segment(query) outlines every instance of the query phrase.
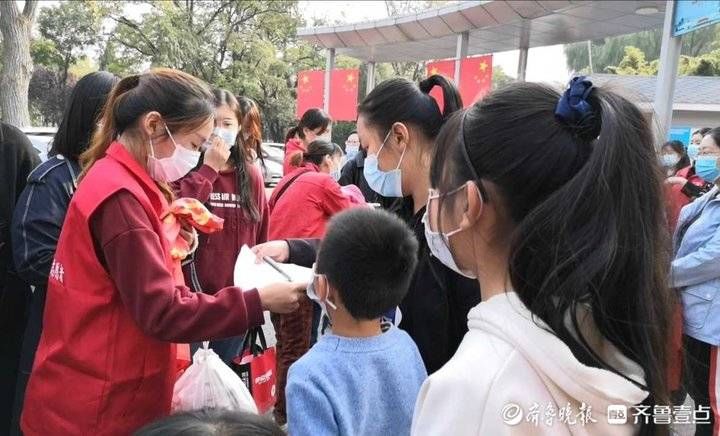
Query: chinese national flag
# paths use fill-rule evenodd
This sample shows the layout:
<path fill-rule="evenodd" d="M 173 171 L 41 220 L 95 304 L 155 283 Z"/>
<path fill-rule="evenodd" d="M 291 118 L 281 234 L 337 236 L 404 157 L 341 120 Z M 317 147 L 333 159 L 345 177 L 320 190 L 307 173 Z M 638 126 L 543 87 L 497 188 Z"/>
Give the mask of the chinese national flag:
<path fill-rule="evenodd" d="M 355 121 L 357 117 L 358 91 L 359 69 L 336 69 L 331 71 L 329 114 L 333 120 L 340 121 Z"/>
<path fill-rule="evenodd" d="M 492 55 L 485 55 L 476 57 L 466 58 L 462 60 L 460 74 L 460 91 L 464 105 L 467 107 L 482 99 L 491 90 L 492 80 Z"/>
<path fill-rule="evenodd" d="M 454 79 L 455 60 L 444 60 L 440 61 L 435 61 L 427 64 L 427 75 L 429 76 L 439 74 L 451 81 L 455 80 Z M 443 111 L 444 101 L 442 91 L 439 87 L 435 87 L 431 90 L 430 94 L 437 102 L 441 112 Z"/>
<path fill-rule="evenodd" d="M 314 108 L 323 108 L 324 80 L 324 72 L 321 70 L 306 70 L 297 72 L 297 95 L 296 118 L 301 118 L 304 113 L 309 109 Z"/>

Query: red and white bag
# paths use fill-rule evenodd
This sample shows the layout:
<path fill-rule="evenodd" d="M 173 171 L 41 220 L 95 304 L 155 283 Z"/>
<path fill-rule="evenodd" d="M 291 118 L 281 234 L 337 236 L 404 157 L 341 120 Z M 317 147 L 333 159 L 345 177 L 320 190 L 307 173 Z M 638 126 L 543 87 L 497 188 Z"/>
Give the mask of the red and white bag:
<path fill-rule="evenodd" d="M 277 397 L 276 388 L 276 347 L 268 347 L 261 327 L 256 327 L 247 332 L 240 355 L 233 360 L 232 368 L 241 378 L 249 390 L 260 414 L 266 413 L 275 405 Z"/>

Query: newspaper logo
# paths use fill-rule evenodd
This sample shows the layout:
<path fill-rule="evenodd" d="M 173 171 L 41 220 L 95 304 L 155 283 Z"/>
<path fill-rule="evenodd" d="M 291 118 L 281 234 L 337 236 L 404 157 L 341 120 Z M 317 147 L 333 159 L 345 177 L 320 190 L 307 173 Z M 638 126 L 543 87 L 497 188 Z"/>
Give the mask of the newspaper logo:
<path fill-rule="evenodd" d="M 626 405 L 609 405 L 607 409 L 607 420 L 608 424 L 615 425 L 625 425 L 628 421 L 628 411 Z"/>
<path fill-rule="evenodd" d="M 523 410 L 521 406 L 517 404 L 513 403 L 507 403 L 502 409 L 502 418 L 505 424 L 512 426 L 518 425 L 523 419 Z"/>

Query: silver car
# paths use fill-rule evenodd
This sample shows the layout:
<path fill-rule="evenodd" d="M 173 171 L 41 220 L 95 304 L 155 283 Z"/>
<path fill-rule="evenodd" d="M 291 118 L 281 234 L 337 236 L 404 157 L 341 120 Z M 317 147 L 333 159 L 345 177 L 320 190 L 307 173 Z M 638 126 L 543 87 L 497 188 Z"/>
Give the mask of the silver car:
<path fill-rule="evenodd" d="M 266 187 L 274 187 L 283 178 L 283 164 L 285 152 L 285 145 L 281 143 L 265 142 L 262 145 L 263 158 L 265 165 L 262 169 L 263 171 L 264 182 Z"/>

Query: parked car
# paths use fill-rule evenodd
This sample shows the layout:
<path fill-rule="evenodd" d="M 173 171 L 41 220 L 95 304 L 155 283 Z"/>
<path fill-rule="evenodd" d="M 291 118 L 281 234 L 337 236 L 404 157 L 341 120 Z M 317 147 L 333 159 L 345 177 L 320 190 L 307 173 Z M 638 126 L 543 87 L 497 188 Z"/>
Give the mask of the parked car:
<path fill-rule="evenodd" d="M 52 140 L 57 130 L 57 127 L 23 127 L 21 129 L 31 142 L 33 146 L 38 153 L 39 157 L 43 161 L 47 160 L 47 155 L 49 151 Z"/>
<path fill-rule="evenodd" d="M 263 169 L 263 175 L 266 188 L 267 187 L 274 187 L 282 178 L 283 174 L 284 144 L 278 143 L 266 142 L 262 144 L 263 158 L 265 165 Z"/>

